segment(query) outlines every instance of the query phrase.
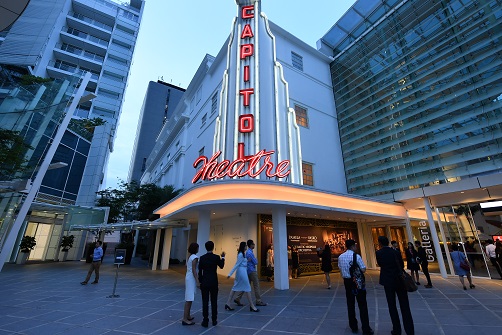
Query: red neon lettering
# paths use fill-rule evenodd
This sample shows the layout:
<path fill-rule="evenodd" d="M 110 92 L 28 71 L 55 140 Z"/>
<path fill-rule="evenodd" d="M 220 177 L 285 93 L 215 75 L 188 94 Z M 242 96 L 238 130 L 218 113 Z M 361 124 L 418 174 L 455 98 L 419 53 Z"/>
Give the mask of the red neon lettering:
<path fill-rule="evenodd" d="M 250 70 L 248 65 L 247 65 L 245 66 L 244 67 L 244 82 L 248 82 L 250 78 Z"/>
<path fill-rule="evenodd" d="M 249 176 L 254 178 L 265 171 L 267 177 L 272 178 L 277 177 L 282 178 L 286 177 L 290 174 L 290 170 L 287 170 L 290 164 L 289 160 L 285 160 L 278 163 L 274 172 L 274 165 L 271 161 L 271 155 L 275 153 L 275 151 L 267 151 L 264 149 L 252 156 L 248 156 L 244 159 L 240 158 L 230 163 L 227 159 L 219 163 L 216 162 L 217 158 L 221 155 L 221 151 L 216 152 L 209 160 L 204 156 L 199 157 L 194 163 L 194 168 L 201 162 L 205 163 L 203 165 L 192 180 L 193 184 L 199 180 L 208 180 L 224 178 L 226 176 L 231 178 Z M 261 160 L 264 157 L 264 163 L 255 173 L 253 171 Z"/>
<path fill-rule="evenodd" d="M 247 38 L 251 38 L 255 36 L 254 35 L 251 26 L 248 24 L 246 24 L 243 29 L 242 33 L 241 34 L 241 39 Z"/>
<path fill-rule="evenodd" d="M 244 44 L 242 45 L 241 46 L 240 55 L 241 59 L 244 59 L 253 55 L 254 51 L 254 45 L 252 44 Z"/>
<path fill-rule="evenodd" d="M 241 8 L 243 9 L 242 10 L 241 15 L 243 19 L 249 19 L 254 18 L 254 6 L 245 6 Z"/>
<path fill-rule="evenodd" d="M 247 114 L 239 116 L 239 123 L 238 128 L 239 132 L 244 133 L 248 133 L 253 132 L 254 128 L 254 116 L 251 114 Z"/>
<path fill-rule="evenodd" d="M 250 89 L 243 89 L 239 91 L 240 95 L 243 95 L 244 97 L 244 103 L 243 101 L 244 106 L 249 106 L 250 100 L 250 95 L 255 93 L 253 88 L 248 88 Z"/>
<path fill-rule="evenodd" d="M 243 143 L 238 143 L 238 158 L 239 160 L 243 160 L 245 161 L 249 159 L 254 156 L 247 156 L 244 154 L 245 148 L 245 144 Z"/>

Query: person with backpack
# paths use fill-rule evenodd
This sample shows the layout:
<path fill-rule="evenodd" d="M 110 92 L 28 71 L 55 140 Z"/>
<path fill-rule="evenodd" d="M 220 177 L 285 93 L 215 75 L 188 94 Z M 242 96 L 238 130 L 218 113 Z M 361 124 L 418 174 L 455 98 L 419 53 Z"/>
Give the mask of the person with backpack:
<path fill-rule="evenodd" d="M 346 295 L 347 308 L 348 310 L 349 325 L 353 333 L 358 333 L 358 323 L 355 311 L 355 302 L 357 302 L 359 309 L 362 327 L 363 335 L 371 335 L 375 333 L 371 328 L 369 322 L 364 273 L 366 271 L 366 267 L 360 255 L 356 254 L 357 246 L 355 241 L 351 239 L 345 240 L 346 251 L 338 257 L 338 265 L 343 279 Z"/>

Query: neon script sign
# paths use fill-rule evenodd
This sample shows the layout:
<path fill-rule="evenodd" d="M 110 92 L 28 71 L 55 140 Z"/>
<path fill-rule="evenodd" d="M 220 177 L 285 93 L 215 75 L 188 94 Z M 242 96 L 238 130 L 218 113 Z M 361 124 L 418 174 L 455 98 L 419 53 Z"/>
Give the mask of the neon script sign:
<path fill-rule="evenodd" d="M 202 162 L 202 166 L 197 172 L 192 180 L 192 184 L 200 180 L 210 180 L 228 177 L 232 178 L 248 176 L 254 178 L 264 172 L 268 178 L 272 178 L 276 177 L 281 178 L 287 177 L 291 172 L 289 168 L 290 164 L 290 160 L 285 160 L 278 163 L 274 171 L 274 164 L 271 160 L 271 156 L 276 152 L 273 150 L 267 151 L 264 149 L 253 155 L 245 156 L 245 143 L 239 142 L 237 145 L 237 159 L 232 162 L 228 160 L 224 160 L 218 163 L 218 159 L 222 151 L 217 151 L 210 159 L 204 155 L 200 157 L 193 163 L 194 169 Z M 255 50 L 253 29 L 250 24 L 250 20 L 255 18 L 254 6 L 243 6 L 240 11 L 241 17 L 245 24 L 240 35 L 240 39 L 244 42 L 240 45 L 240 61 L 243 62 L 250 60 L 254 55 Z M 255 122 L 254 115 L 249 111 L 250 107 L 251 98 L 255 91 L 253 87 L 239 90 L 239 97 L 242 97 L 242 106 L 245 113 L 239 116 L 238 123 L 238 131 L 242 134 L 248 134 L 254 132 Z M 242 73 L 244 82 L 249 83 L 251 76 L 250 65 L 244 65 Z M 263 159 L 262 165 L 258 166 Z"/>

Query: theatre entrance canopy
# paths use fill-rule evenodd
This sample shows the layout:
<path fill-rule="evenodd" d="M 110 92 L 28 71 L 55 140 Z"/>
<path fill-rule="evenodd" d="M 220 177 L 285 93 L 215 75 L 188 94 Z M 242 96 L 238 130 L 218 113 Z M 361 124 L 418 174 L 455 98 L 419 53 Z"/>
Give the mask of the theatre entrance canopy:
<path fill-rule="evenodd" d="M 325 192 L 299 185 L 260 181 L 240 181 L 233 180 L 200 184 L 188 190 L 156 210 L 155 213 L 165 220 L 187 220 L 191 223 L 197 223 L 200 211 L 211 211 L 211 219 L 219 219 L 241 213 L 272 214 L 273 209 L 282 208 L 290 215 L 359 222 L 404 222 L 408 217 L 406 210 L 401 204 L 379 201 L 357 196 Z"/>

